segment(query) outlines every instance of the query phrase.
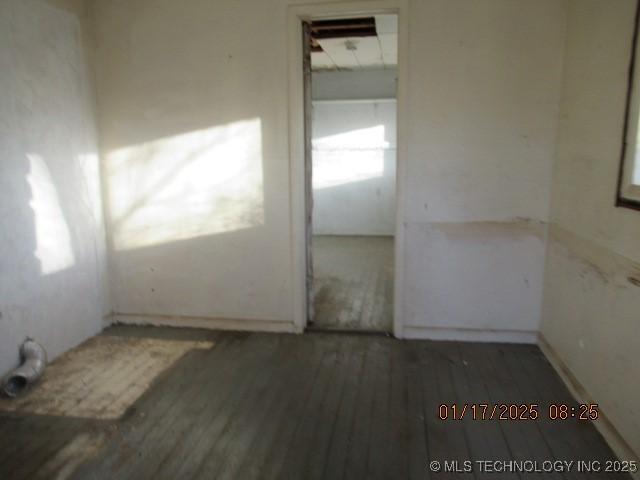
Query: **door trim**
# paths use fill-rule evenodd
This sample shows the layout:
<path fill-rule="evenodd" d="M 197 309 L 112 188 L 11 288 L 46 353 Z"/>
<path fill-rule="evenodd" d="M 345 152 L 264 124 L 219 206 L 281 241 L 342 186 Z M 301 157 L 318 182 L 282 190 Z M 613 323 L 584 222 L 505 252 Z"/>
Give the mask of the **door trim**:
<path fill-rule="evenodd" d="M 408 0 L 368 0 L 351 2 L 292 5 L 288 6 L 287 33 L 288 69 L 288 100 L 289 114 L 288 119 L 291 203 L 290 207 L 293 305 L 293 317 L 296 332 L 303 332 L 307 324 L 308 309 L 307 288 L 307 214 L 306 182 L 304 85 L 303 62 L 303 22 L 326 18 L 336 18 L 391 13 L 398 15 L 398 76 L 397 101 L 396 211 L 394 247 L 393 335 L 398 338 L 403 338 L 404 277 L 405 269 L 404 252 L 405 248 L 404 215 L 405 207 L 408 110 L 407 106 L 408 86 Z"/>

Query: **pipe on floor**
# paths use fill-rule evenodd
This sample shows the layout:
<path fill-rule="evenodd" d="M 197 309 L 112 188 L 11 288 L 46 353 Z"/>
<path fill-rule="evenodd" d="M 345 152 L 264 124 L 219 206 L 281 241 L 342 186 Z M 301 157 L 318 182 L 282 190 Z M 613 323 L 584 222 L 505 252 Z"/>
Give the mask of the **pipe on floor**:
<path fill-rule="evenodd" d="M 8 397 L 15 397 L 25 390 L 28 386 L 34 382 L 41 376 L 46 364 L 46 352 L 43 347 L 32 339 L 28 338 L 20 347 L 20 353 L 23 363 L 4 378 L 2 385 L 2 390 Z"/>

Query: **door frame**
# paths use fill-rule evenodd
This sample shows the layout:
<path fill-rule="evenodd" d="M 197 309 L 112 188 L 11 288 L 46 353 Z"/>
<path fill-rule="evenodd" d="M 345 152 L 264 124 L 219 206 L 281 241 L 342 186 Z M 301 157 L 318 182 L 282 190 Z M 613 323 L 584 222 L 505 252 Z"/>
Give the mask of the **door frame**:
<path fill-rule="evenodd" d="M 307 197 L 306 162 L 311 160 L 305 156 L 305 116 L 303 54 L 303 22 L 322 19 L 383 14 L 398 14 L 398 71 L 397 100 L 396 207 L 394 250 L 393 335 L 398 338 L 403 338 L 404 275 L 405 269 L 404 254 L 405 236 L 404 221 L 407 151 L 406 132 L 408 124 L 407 92 L 408 68 L 408 0 L 361 0 L 336 3 L 289 5 L 287 23 L 288 81 L 290 182 L 291 202 L 291 221 L 293 317 L 295 331 L 303 332 L 307 325 L 308 314 L 307 259 Z"/>

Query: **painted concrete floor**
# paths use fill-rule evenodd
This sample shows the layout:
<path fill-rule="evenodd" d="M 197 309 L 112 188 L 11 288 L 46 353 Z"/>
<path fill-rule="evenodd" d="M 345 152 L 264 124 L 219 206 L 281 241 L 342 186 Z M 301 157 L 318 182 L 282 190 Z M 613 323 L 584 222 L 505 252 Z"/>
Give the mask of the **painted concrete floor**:
<path fill-rule="evenodd" d="M 312 244 L 314 272 L 314 319 L 312 327 L 322 329 L 380 331 L 392 332 L 393 290 L 393 237 L 377 236 L 314 236 Z"/>
<path fill-rule="evenodd" d="M 547 413 L 550 403 L 576 404 L 538 348 L 528 345 L 479 344 L 448 342 L 401 341 L 381 336 L 332 333 L 309 333 L 302 335 L 222 332 L 145 327 L 114 327 L 59 358 L 46 370 L 44 380 L 33 388 L 12 411 L 0 410 L 0 479 L 300 479 L 557 478 L 631 478 L 617 474 L 583 476 L 576 474 L 497 475 L 480 474 L 476 465 L 470 474 L 436 474 L 429 471 L 429 462 L 492 460 L 508 461 L 603 460 L 616 458 L 591 423 L 574 419 L 551 421 Z M 472 403 L 539 404 L 540 416 L 535 420 L 440 420 L 439 405 Z M 69 408 L 74 395 L 80 400 L 91 394 L 97 405 L 108 405 L 114 392 L 132 392 L 125 410 L 80 408 L 78 413 Z M 64 408 L 46 411 L 36 409 L 54 403 L 42 393 L 55 395 L 56 387 L 71 388 L 59 369 L 92 386 L 64 392 Z M 102 354 L 112 345 L 111 355 Z"/>

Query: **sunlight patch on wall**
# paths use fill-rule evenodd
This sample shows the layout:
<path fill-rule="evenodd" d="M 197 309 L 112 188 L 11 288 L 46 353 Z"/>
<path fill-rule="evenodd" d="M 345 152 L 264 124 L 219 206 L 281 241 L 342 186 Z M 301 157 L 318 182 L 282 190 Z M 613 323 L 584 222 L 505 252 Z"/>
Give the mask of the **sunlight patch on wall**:
<path fill-rule="evenodd" d="M 36 247 L 34 254 L 41 264 L 41 273 L 45 275 L 61 271 L 74 265 L 75 259 L 72 247 L 69 227 L 65 218 L 60 202 L 56 186 L 51 176 L 49 169 L 41 156 L 34 154 L 27 154 L 30 170 L 27 179 L 31 189 L 31 197 L 30 205 L 34 213 L 34 222 L 36 238 Z"/>
<path fill-rule="evenodd" d="M 106 172 L 115 249 L 120 250 L 138 248 L 259 226 L 264 223 L 261 122 L 258 118 L 179 135 L 117 150 L 107 155 Z"/>
<path fill-rule="evenodd" d="M 314 139 L 312 144 L 313 172 L 313 189 L 320 189 L 375 178 L 382 177 L 384 172 L 384 151 L 391 145 L 385 139 L 385 131 L 384 124 L 372 127 L 354 130 L 320 138 Z"/>

